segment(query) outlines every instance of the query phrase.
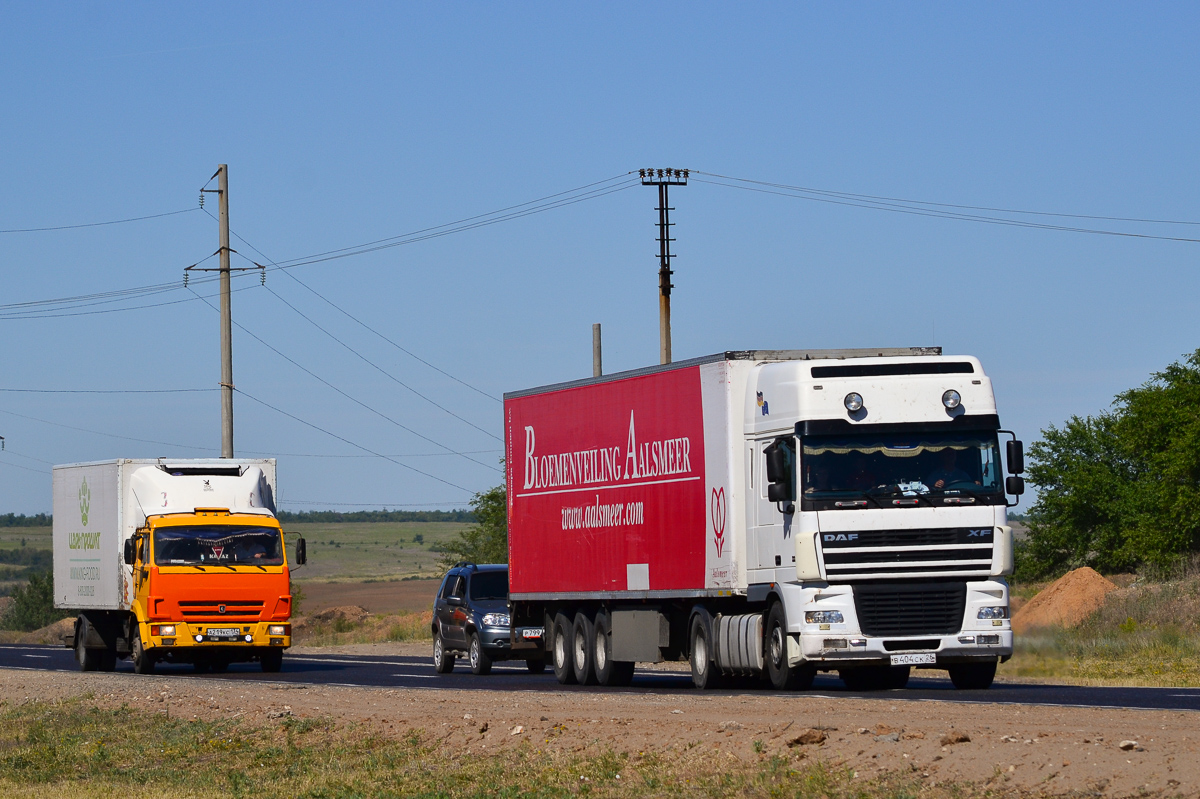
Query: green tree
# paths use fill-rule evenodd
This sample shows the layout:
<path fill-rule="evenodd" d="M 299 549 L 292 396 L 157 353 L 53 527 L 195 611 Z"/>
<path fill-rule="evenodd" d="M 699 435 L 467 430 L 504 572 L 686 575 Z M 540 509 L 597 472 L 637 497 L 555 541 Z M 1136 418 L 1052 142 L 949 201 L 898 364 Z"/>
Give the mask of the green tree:
<path fill-rule="evenodd" d="M 1061 428 L 1050 426 L 1030 448 L 1029 480 L 1039 488 L 1039 497 L 1028 513 L 1029 537 L 1018 549 L 1018 574 L 1030 578 L 1051 575 L 1086 564 L 1106 573 L 1148 565 L 1164 569 L 1188 553 L 1200 550 L 1200 350 L 1152 377 L 1144 385 L 1117 395 L 1112 411 L 1085 418 L 1073 417 Z"/>
<path fill-rule="evenodd" d="M 461 560 L 477 563 L 508 563 L 506 488 L 502 484 L 491 489 L 475 494 L 470 503 L 471 509 L 479 523 L 459 533 L 443 547 L 443 565 L 448 566 Z"/>
<path fill-rule="evenodd" d="M 70 615 L 54 608 L 53 577 L 47 572 L 36 572 L 31 574 L 26 585 L 18 587 L 12 592 L 12 601 L 3 616 L 2 625 L 5 629 L 27 631 L 32 631 L 48 625 Z"/>

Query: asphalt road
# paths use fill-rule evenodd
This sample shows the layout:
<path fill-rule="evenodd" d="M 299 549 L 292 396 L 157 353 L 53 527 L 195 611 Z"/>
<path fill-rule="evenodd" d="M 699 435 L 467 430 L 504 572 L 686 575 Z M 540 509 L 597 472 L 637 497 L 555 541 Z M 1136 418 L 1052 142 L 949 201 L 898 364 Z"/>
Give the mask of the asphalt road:
<path fill-rule="evenodd" d="M 372 687 L 473 690 L 567 690 L 641 692 L 661 694 L 694 692 L 688 672 L 648 668 L 638 670 L 631 687 L 616 689 L 559 685 L 550 670 L 541 675 L 529 675 L 523 662 L 495 664 L 491 676 L 473 676 L 461 658 L 451 675 L 436 675 L 429 657 L 288 654 L 280 674 L 263 674 L 257 664 L 232 664 L 224 674 L 205 674 L 207 678 Z M 858 693 L 845 690 L 835 675 L 819 675 L 808 695 L 917 701 L 936 701 L 1192 711 L 1200 711 L 1200 689 L 1088 687 L 997 682 L 987 691 L 956 691 L 940 671 L 915 671 L 906 690 Z M 58 646 L 0 645 L 0 667 L 49 671 L 78 671 L 72 651 Z M 157 675 L 194 675 L 192 666 L 158 664 Z M 133 673 L 130 661 L 119 661 L 117 672 Z M 746 688 L 737 691 L 770 696 L 769 690 Z"/>

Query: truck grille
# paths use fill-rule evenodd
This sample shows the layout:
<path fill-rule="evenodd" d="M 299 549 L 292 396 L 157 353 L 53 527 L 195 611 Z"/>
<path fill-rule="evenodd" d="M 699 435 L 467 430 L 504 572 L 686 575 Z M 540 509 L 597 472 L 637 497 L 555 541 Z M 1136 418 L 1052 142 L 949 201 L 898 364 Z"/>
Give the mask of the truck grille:
<path fill-rule="evenodd" d="M 231 600 L 204 600 L 200 601 L 180 601 L 179 604 L 182 615 L 185 619 L 206 618 L 221 619 L 258 619 L 261 615 L 264 605 L 263 601 Z"/>
<path fill-rule="evenodd" d="M 847 533 L 821 533 L 822 553 L 828 579 L 841 581 L 903 577 L 942 576 L 986 577 L 990 574 L 993 549 L 993 527 L 975 528 L 946 528 L 895 530 L 870 530 Z"/>
<path fill-rule="evenodd" d="M 917 583 L 864 584 L 853 586 L 855 607 L 861 630 L 866 635 L 874 637 L 881 636 L 942 635 L 957 633 L 961 629 L 966 603 L 966 582 L 921 582 Z"/>

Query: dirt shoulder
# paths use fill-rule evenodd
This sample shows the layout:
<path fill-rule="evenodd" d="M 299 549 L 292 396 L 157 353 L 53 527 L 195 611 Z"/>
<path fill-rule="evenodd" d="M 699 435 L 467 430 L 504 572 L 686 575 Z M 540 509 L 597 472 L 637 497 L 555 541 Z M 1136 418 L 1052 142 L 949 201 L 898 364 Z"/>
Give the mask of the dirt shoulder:
<path fill-rule="evenodd" d="M 702 750 L 746 765 L 784 751 L 852 769 L 864 777 L 896 772 L 909 773 L 929 784 L 966 781 L 1004 793 L 1098 792 L 1115 797 L 1148 791 L 1188 795 L 1200 794 L 1200 716 L 1194 713 L 823 698 L 801 694 L 786 699 L 761 695 L 669 695 L 545 690 L 500 692 L 319 686 L 199 678 L 0 670 L 0 699 L 13 704 L 84 696 L 107 709 L 127 706 L 189 719 L 238 718 L 255 725 L 271 725 L 289 717 L 322 718 L 400 738 L 417 728 L 457 753 L 491 754 L 526 743 L 538 749 L 597 754 L 610 750 L 633 753 Z M 420 644 L 353 646 L 361 654 L 413 654 Z M 1123 741 L 1138 742 L 1124 751 Z"/>

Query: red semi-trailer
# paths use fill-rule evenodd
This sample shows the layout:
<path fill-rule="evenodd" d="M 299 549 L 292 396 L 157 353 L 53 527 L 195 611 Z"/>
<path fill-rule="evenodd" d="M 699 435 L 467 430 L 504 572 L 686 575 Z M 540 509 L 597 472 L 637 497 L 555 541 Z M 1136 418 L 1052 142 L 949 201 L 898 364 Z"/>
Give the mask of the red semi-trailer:
<path fill-rule="evenodd" d="M 627 684 L 637 663 L 688 657 L 696 686 L 711 687 L 728 675 L 766 674 L 778 688 L 807 687 L 818 670 L 837 670 L 853 688 L 903 685 L 912 665 L 947 669 L 963 687 L 990 684 L 997 660 L 1011 655 L 1006 574 L 1012 572 L 1011 529 L 1005 524 L 1006 492 L 1000 476 L 996 415 L 991 386 L 975 359 L 943 357 L 937 348 L 881 350 L 734 352 L 504 395 L 513 654 L 544 654 L 561 682 Z M 922 485 L 920 475 L 951 455 L 970 479 L 956 487 Z M 870 486 L 854 487 L 846 476 L 865 459 L 881 474 Z M 1010 467 L 1019 467 L 1020 443 L 1009 449 Z M 1007 488 L 1020 491 L 1020 478 L 1010 478 Z"/>

